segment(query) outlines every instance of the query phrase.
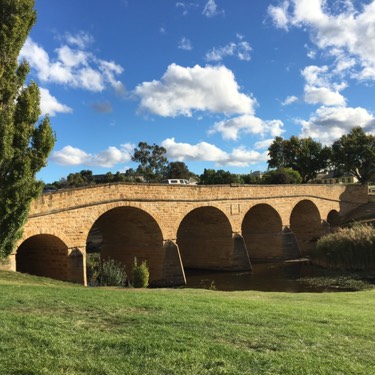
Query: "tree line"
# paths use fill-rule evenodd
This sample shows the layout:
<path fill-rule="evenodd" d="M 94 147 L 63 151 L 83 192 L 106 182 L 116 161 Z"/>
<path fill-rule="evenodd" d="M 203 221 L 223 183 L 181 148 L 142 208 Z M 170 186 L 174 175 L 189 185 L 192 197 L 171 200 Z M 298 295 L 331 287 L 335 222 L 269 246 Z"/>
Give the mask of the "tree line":
<path fill-rule="evenodd" d="M 104 175 L 94 176 L 92 171 L 86 170 L 76 173 L 71 173 L 67 177 L 48 185 L 47 188 L 67 188 L 84 186 L 101 183 L 124 182 L 146 182 L 157 183 L 167 179 L 180 179 L 193 180 L 200 184 L 208 185 L 217 184 L 292 184 L 316 182 L 317 174 L 325 170 L 335 170 L 338 177 L 344 174 L 349 174 L 357 178 L 360 183 L 367 184 L 375 178 L 375 137 L 364 132 L 362 128 L 354 127 L 349 134 L 344 135 L 330 146 L 324 146 L 311 138 L 301 138 L 293 136 L 288 139 L 276 137 L 268 149 L 268 169 L 263 173 L 236 174 L 223 170 L 205 169 L 200 176 L 190 171 L 184 162 L 176 161 L 169 162 L 166 156 L 166 148 L 154 144 L 150 145 L 145 142 L 139 142 L 138 147 L 133 150 L 132 161 L 139 163 L 136 169 L 129 169 L 123 173 L 118 172 L 113 175 L 111 171 Z"/>

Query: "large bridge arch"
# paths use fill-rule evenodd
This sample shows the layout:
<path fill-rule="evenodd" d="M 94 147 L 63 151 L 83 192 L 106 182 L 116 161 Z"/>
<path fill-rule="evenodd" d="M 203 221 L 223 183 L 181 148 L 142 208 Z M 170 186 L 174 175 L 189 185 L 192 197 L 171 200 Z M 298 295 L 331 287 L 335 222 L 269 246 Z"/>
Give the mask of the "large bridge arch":
<path fill-rule="evenodd" d="M 314 249 L 316 242 L 322 235 L 326 233 L 326 227 L 324 227 L 319 210 L 315 203 L 307 199 L 305 199 L 298 202 L 294 207 L 291 213 L 290 220 L 290 229 L 295 235 L 302 255 L 307 255 Z"/>
<path fill-rule="evenodd" d="M 37 234 L 25 239 L 19 246 L 16 252 L 16 271 L 23 273 L 27 273 L 32 275 L 48 277 L 55 279 L 67 281 L 69 278 L 68 246 L 59 238 L 51 234 Z"/>
<path fill-rule="evenodd" d="M 246 249 L 236 245 L 239 240 L 233 235 L 231 223 L 229 219 L 225 213 L 217 207 L 209 206 L 205 206 L 194 209 L 185 215 L 179 226 L 177 233 L 177 242 L 180 252 L 183 266 L 188 269 L 227 270 L 243 269 L 249 270 L 250 266 Z"/>
<path fill-rule="evenodd" d="M 282 242 L 282 221 L 278 212 L 269 204 L 262 203 L 251 207 L 244 217 L 242 224 L 242 234 L 246 243 L 251 261 L 264 261 L 284 258 Z"/>
<path fill-rule="evenodd" d="M 146 261 L 150 272 L 150 282 L 155 284 L 163 279 L 163 265 L 165 261 L 165 253 L 163 236 L 159 225 L 156 221 L 149 213 L 142 209 L 131 206 L 119 206 L 114 208 L 110 208 L 99 216 L 92 226 L 87 238 L 87 244 L 95 242 L 100 242 L 98 244 L 102 259 L 112 258 L 124 264 L 129 277 L 131 277 L 131 270 L 134 263 L 135 256 L 139 262 Z M 91 251 L 88 245 L 87 250 Z"/>

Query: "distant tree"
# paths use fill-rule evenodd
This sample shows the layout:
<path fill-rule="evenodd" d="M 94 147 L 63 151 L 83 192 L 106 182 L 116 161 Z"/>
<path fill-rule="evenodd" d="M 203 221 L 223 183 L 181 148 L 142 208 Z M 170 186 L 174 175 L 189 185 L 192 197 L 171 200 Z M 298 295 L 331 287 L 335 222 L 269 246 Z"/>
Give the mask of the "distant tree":
<path fill-rule="evenodd" d="M 242 181 L 240 176 L 235 174 L 231 174 L 229 171 L 209 169 L 204 169 L 204 173 L 200 175 L 200 184 L 206 185 L 221 184 L 241 183 Z"/>
<path fill-rule="evenodd" d="M 105 175 L 105 182 L 109 183 L 114 182 L 114 176 L 112 172 L 107 172 Z"/>
<path fill-rule="evenodd" d="M 274 168 L 278 169 L 283 168 L 291 168 L 299 173 L 302 178 L 302 183 L 306 183 L 311 180 L 314 179 L 319 171 L 327 167 L 330 160 L 330 154 L 331 152 L 329 147 L 323 147 L 320 143 L 315 141 L 311 138 L 300 138 L 293 136 L 288 140 L 285 140 L 281 137 L 276 137 L 275 139 L 268 149 L 269 158 L 268 163 L 269 168 Z"/>
<path fill-rule="evenodd" d="M 262 183 L 267 184 L 297 184 L 301 183 L 302 179 L 299 173 L 299 172 L 296 171 L 290 168 L 281 168 L 274 170 L 270 170 L 265 173 L 262 178 Z"/>
<path fill-rule="evenodd" d="M 184 162 L 177 161 L 173 162 L 170 162 L 167 166 L 165 176 L 166 179 L 178 178 L 179 179 L 186 179 L 188 180 L 189 178 L 194 176 L 195 175 L 191 172 L 190 172 L 187 166 Z"/>
<path fill-rule="evenodd" d="M 93 175 L 92 171 L 88 170 L 82 170 L 81 172 L 75 173 L 70 173 L 67 177 L 67 182 L 69 187 L 78 187 L 87 186 L 94 183 L 93 180 Z"/>
<path fill-rule="evenodd" d="M 367 184 L 370 180 L 375 178 L 375 136 L 365 133 L 361 127 L 354 127 L 349 134 L 343 136 L 332 145 L 332 161 L 336 168 L 343 170 L 354 175 L 361 184 Z"/>
<path fill-rule="evenodd" d="M 145 142 L 139 142 L 138 147 L 134 149 L 132 160 L 139 163 L 139 165 L 137 169 L 137 173 L 142 174 L 147 182 L 160 182 L 165 174 L 168 163 L 168 160 L 165 156 L 166 152 L 166 148 L 156 145 L 157 144 L 150 145 Z"/>
<path fill-rule="evenodd" d="M 241 177 L 242 183 L 247 184 L 260 184 L 261 182 L 261 177 L 256 175 L 252 173 L 248 174 L 245 174 L 241 175 Z"/>
<path fill-rule="evenodd" d="M 36 13 L 34 9 L 34 0 L 0 0 L 0 214 L 0 257 L 5 257 L 13 251 L 16 241 L 22 236 L 22 228 L 27 218 L 31 201 L 41 193 L 44 184 L 35 178 L 37 172 L 46 165 L 47 158 L 55 143 L 55 137 L 50 125 L 49 117 L 45 117 L 36 125 L 40 115 L 40 95 L 38 86 L 33 81 L 26 87 L 25 82 L 29 69 L 27 62 L 23 61 L 19 64 L 18 57 L 21 49 L 32 27 L 36 21 Z"/>
<path fill-rule="evenodd" d="M 124 174 L 118 171 L 113 176 L 113 181 L 116 182 L 124 182 L 126 179 Z"/>

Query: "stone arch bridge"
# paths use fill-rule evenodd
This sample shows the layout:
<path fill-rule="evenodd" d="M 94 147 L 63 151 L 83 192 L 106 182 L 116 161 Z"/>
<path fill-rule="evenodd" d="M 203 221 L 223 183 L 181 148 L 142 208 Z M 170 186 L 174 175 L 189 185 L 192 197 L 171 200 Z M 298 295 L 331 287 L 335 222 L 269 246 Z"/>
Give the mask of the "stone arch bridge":
<path fill-rule="evenodd" d="M 48 277 L 87 284 L 86 269 L 86 255 L 94 247 L 100 245 L 101 256 L 118 260 L 125 264 L 129 275 L 135 256 L 139 261 L 146 260 L 149 267 L 151 284 L 161 286 L 186 284 L 185 269 L 189 268 L 213 270 L 251 270 L 251 262 L 293 258 L 308 255 L 319 237 L 328 231 L 334 219 L 369 201 L 367 187 L 356 185 L 241 185 L 195 186 L 150 184 L 129 184 L 120 183 L 46 193 L 33 202 L 21 240 L 3 268 Z"/>

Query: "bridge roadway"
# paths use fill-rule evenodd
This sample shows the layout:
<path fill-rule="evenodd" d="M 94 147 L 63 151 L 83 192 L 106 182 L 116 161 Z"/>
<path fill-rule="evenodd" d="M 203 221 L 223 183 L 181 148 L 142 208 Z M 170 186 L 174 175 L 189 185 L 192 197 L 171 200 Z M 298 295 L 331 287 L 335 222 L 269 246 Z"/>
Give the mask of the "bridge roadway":
<path fill-rule="evenodd" d="M 139 261 L 146 260 L 149 267 L 151 284 L 160 286 L 179 285 L 186 283 L 184 270 L 188 268 L 231 271 L 250 270 L 252 262 L 286 259 L 309 255 L 319 237 L 330 230 L 330 226 L 339 218 L 359 206 L 368 202 L 368 189 L 364 185 L 231 185 L 197 186 L 149 184 L 129 184 L 119 183 L 46 193 L 33 202 L 22 237 L 8 261 L 2 268 L 86 284 L 86 253 L 94 248 L 100 248 L 101 256 L 119 260 L 124 264 L 129 275 L 135 256 Z"/>

